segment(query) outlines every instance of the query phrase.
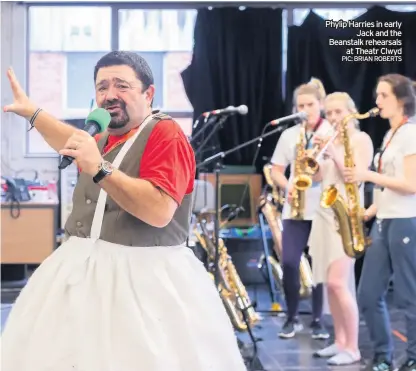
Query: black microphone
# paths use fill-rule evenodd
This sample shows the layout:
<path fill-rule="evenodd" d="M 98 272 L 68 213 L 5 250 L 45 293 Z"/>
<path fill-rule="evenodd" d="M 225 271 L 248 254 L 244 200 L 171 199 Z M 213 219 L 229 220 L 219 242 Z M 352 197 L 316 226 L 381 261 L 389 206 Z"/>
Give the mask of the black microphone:
<path fill-rule="evenodd" d="M 111 116 L 109 112 L 102 108 L 97 108 L 89 114 L 85 122 L 86 126 L 82 129 L 92 136 L 94 136 L 106 130 L 111 120 Z M 69 166 L 74 160 L 74 158 L 70 156 L 63 156 L 58 168 L 62 170 Z"/>
<path fill-rule="evenodd" d="M 307 119 L 308 117 L 308 115 L 306 113 L 301 111 L 302 112 L 300 112 L 290 115 L 277 119 L 273 120 L 268 123 L 268 125 L 274 126 L 288 121 L 297 120 L 303 121 Z"/>

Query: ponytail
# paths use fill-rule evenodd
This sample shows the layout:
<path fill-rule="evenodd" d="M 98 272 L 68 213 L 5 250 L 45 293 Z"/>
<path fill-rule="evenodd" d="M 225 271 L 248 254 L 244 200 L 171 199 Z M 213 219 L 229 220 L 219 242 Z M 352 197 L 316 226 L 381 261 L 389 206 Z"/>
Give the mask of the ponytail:
<path fill-rule="evenodd" d="M 293 95 L 293 106 L 295 110 L 297 98 L 299 95 L 308 94 L 315 96 L 316 99 L 322 104 L 326 96 L 325 88 L 320 80 L 314 77 L 312 77 L 309 82 L 301 85 L 296 88 Z"/>
<path fill-rule="evenodd" d="M 326 96 L 326 92 L 324 87 L 322 81 L 314 77 L 312 77 L 308 84 L 309 85 L 313 86 L 317 91 L 319 101 L 323 101 L 324 100 Z"/>

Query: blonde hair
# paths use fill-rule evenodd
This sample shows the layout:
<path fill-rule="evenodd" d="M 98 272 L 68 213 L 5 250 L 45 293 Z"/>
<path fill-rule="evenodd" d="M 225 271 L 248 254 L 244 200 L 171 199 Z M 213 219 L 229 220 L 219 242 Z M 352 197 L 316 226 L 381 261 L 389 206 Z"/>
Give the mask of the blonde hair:
<path fill-rule="evenodd" d="M 348 111 L 352 114 L 358 113 L 358 111 L 355 104 L 353 100 L 348 93 L 344 92 L 336 92 L 329 94 L 325 99 L 325 103 L 331 100 L 337 100 L 343 102 Z M 356 128 L 358 129 L 360 128 L 358 119 L 352 119 Z"/>
<path fill-rule="evenodd" d="M 295 89 L 293 97 L 293 106 L 296 107 L 296 103 L 298 95 L 303 95 L 307 94 L 315 96 L 316 99 L 321 103 L 324 101 L 326 94 L 325 88 L 320 80 L 314 77 L 312 77 L 310 81 L 308 83 L 300 85 Z"/>

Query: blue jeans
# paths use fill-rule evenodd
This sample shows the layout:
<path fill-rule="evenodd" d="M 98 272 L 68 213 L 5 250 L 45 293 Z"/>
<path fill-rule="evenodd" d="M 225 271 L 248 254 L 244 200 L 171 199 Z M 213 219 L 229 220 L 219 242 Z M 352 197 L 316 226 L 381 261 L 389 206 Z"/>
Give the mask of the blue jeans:
<path fill-rule="evenodd" d="M 372 243 L 365 255 L 358 293 L 359 304 L 370 334 L 370 338 L 374 342 L 375 354 L 383 356 L 390 360 L 393 356 L 393 340 L 391 326 L 385 299 L 390 279 L 393 278 L 395 304 L 404 311 L 408 344 L 407 350 L 409 358 L 416 359 L 416 218 L 404 218 L 402 219 L 395 219 L 375 220 L 371 232 Z"/>

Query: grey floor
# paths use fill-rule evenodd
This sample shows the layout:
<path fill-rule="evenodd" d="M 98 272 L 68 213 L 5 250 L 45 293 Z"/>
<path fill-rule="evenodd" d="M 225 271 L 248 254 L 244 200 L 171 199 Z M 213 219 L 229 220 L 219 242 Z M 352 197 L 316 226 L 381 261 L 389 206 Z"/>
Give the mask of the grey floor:
<path fill-rule="evenodd" d="M 305 326 L 305 330 L 294 339 L 284 340 L 278 338 L 277 333 L 279 329 L 284 321 L 284 314 L 276 315 L 272 315 L 262 312 L 268 310 L 270 306 L 267 291 L 263 286 L 254 291 L 249 289 L 250 296 L 254 297 L 257 302 L 257 308 L 263 318 L 259 326 L 253 329 L 254 334 L 257 339 L 258 357 L 262 366 L 265 371 L 272 371 L 319 370 L 323 371 L 328 370 L 357 371 L 363 368 L 364 361 L 357 365 L 346 367 L 327 367 L 325 360 L 313 358 L 313 352 L 325 345 L 327 341 L 312 340 L 308 328 L 310 322 L 310 318 L 308 314 L 302 314 L 301 319 Z M 2 329 L 7 317 L 17 293 L 2 291 L 1 318 L 1 323 Z M 372 357 L 371 346 L 364 323 L 362 322 L 360 332 L 360 347 L 363 357 L 368 360 Z M 400 314 L 396 309 L 390 309 L 393 330 L 394 329 L 404 335 L 404 323 Z M 405 351 L 406 344 L 394 335 L 396 346 L 396 361 L 401 362 L 405 357 Z M 250 354 L 252 350 L 252 344 L 247 333 L 238 334 L 239 339 L 243 341 L 246 352 Z M 302 303 L 301 311 L 308 312 L 309 308 L 307 303 Z M 331 333 L 332 333 L 331 321 L 327 317 L 326 322 Z M 259 371 L 263 369 L 258 367 L 251 367 L 249 371 Z"/>
<path fill-rule="evenodd" d="M 313 357 L 314 352 L 328 344 L 332 340 L 313 340 L 310 334 L 309 325 L 311 321 L 310 315 L 306 314 L 301 315 L 301 320 L 304 325 L 304 330 L 293 339 L 280 339 L 277 334 L 285 319 L 284 314 L 273 316 L 262 311 L 268 310 L 270 302 L 267 293 L 263 288 L 255 292 L 249 291 L 251 297 L 256 297 L 258 311 L 262 314 L 263 319 L 258 327 L 253 330 L 255 336 L 258 340 L 257 344 L 258 348 L 258 357 L 265 371 L 271 371 L 321 370 L 322 371 L 330 370 L 339 371 L 356 371 L 361 370 L 365 367 L 365 363 L 372 359 L 372 348 L 366 327 L 363 321 L 360 324 L 360 337 L 359 344 L 363 359 L 359 364 L 348 366 L 336 367 L 327 365 L 325 360 Z M 406 357 L 405 351 L 406 347 L 406 343 L 399 339 L 400 334 L 405 334 L 404 327 L 404 321 L 399 311 L 390 305 L 390 311 L 392 327 L 398 336 L 394 335 L 396 351 L 395 354 L 395 360 L 399 365 Z M 239 338 L 244 341 L 247 347 L 252 347 L 252 342 L 247 334 L 239 334 Z M 332 336 L 333 333 L 332 323 L 329 316 L 323 318 Z M 310 312 L 310 308 L 306 302 L 303 302 L 300 309 L 303 313 Z M 252 368 L 251 370 L 260 371 L 262 368 Z M 390 294 L 387 301 L 391 302 Z"/>

